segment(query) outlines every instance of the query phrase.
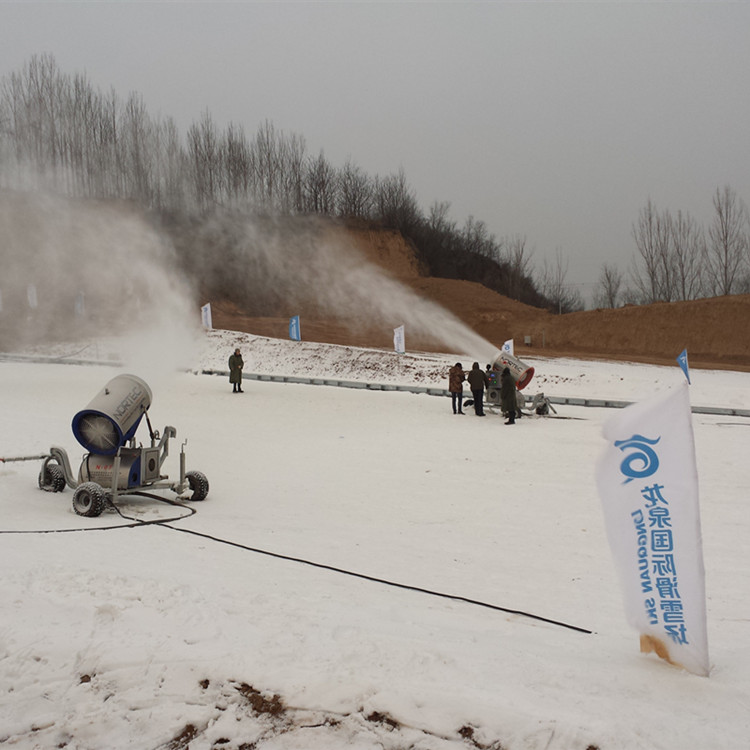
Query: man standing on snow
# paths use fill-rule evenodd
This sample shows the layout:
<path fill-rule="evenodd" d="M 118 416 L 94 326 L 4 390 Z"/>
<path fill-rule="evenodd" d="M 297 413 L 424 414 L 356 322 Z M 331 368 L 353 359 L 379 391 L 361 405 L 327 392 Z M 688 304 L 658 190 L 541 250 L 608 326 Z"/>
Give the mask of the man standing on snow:
<path fill-rule="evenodd" d="M 468 376 L 468 381 L 473 395 L 475 414 L 478 416 L 485 416 L 483 409 L 483 396 L 485 387 L 488 385 L 488 378 L 485 372 L 481 370 L 478 362 L 474 362 L 471 370 Z"/>
<path fill-rule="evenodd" d="M 229 358 L 228 364 L 230 373 L 229 380 L 233 385 L 233 393 L 242 393 L 243 391 L 241 387 L 242 377 L 242 371 L 244 366 L 244 362 L 239 348 L 237 348 L 234 353 Z"/>
<path fill-rule="evenodd" d="M 506 425 L 511 424 L 515 424 L 515 419 L 517 406 L 516 389 L 515 383 L 508 367 L 505 367 L 502 372 L 501 377 L 500 393 L 501 409 L 507 416 Z"/>

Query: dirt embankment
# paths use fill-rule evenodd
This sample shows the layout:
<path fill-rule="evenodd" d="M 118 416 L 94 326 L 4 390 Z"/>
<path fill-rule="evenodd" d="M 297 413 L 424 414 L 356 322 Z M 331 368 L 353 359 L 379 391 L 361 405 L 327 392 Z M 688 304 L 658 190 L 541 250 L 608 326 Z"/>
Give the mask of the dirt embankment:
<path fill-rule="evenodd" d="M 564 356 L 617 359 L 670 365 L 684 348 L 688 349 L 690 366 L 733 369 L 750 371 L 750 295 L 626 307 L 613 310 L 600 309 L 563 315 L 554 315 L 502 296 L 477 283 L 422 276 L 413 249 L 397 232 L 341 228 L 334 231 L 345 233 L 347 242 L 355 245 L 369 261 L 381 267 L 420 296 L 437 302 L 499 348 L 506 339 L 514 339 L 517 356 Z M 367 329 L 351 329 L 344 318 L 318 307 L 309 314 L 300 308 L 304 340 L 367 347 L 392 348 L 392 330 L 385 324 Z M 270 317 L 249 317 L 235 306 L 213 301 L 212 305 L 214 326 L 284 339 L 288 334 L 288 318 L 283 310 Z M 446 351 L 445 347 L 407 331 L 407 345 L 411 350 Z"/>

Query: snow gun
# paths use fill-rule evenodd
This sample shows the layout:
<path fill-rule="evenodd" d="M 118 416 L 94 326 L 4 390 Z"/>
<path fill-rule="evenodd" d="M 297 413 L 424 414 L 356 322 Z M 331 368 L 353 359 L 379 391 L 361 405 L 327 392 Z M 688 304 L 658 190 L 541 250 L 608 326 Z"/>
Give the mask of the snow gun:
<path fill-rule="evenodd" d="M 500 377 L 504 367 L 508 368 L 517 388 L 517 402 L 519 411 L 525 404 L 525 398 L 520 393 L 530 382 L 535 372 L 534 368 L 528 366 L 520 360 L 506 352 L 499 352 L 492 364 L 488 375 L 489 383 L 486 393 L 487 403 L 493 406 L 499 406 L 501 402 L 500 393 Z"/>
<path fill-rule="evenodd" d="M 185 442 L 181 448 L 179 481 L 172 481 L 160 471 L 169 451 L 169 440 L 177 435 L 175 427 L 165 426 L 162 435 L 152 429 L 147 412 L 151 404 L 152 392 L 148 385 L 136 375 L 123 374 L 112 378 L 87 406 L 72 418 L 73 435 L 86 450 L 76 480 L 71 471 L 67 451 L 54 445 L 48 455 L 27 458 L 43 458 L 43 464 L 39 476 L 39 488 L 51 492 L 62 492 L 67 485 L 74 489 L 73 508 L 78 515 L 94 517 L 102 513 L 107 502 L 113 503 L 120 494 L 135 494 L 146 488 L 168 488 L 184 498 L 199 501 L 207 496 L 209 487 L 207 478 L 199 471 L 185 471 Z M 136 444 L 135 434 L 144 417 L 148 426 L 150 445 Z M 28 460 L 22 458 L 8 460 Z"/>

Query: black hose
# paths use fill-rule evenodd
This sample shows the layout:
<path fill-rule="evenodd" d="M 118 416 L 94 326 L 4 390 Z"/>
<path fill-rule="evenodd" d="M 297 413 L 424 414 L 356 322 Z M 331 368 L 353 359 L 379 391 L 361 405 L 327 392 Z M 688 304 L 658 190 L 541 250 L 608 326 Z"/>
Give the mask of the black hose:
<path fill-rule="evenodd" d="M 396 582 L 352 571 L 321 563 L 256 548 L 192 530 L 171 526 L 165 521 L 161 525 L 172 530 L 192 535 L 248 551 L 337 573 L 393 587 L 462 602 L 510 614 L 522 616 L 590 635 L 594 632 L 587 629 L 519 610 L 511 609 L 457 595 L 443 593 L 411 585 Z"/>
<path fill-rule="evenodd" d="M 108 501 L 106 505 L 114 509 L 116 513 L 126 520 L 132 521 L 131 523 L 119 524 L 101 527 L 95 526 L 76 528 L 54 529 L 10 530 L 0 530 L 0 534 L 39 534 L 72 533 L 91 531 L 104 531 L 143 526 L 164 524 L 182 520 L 196 514 L 196 510 L 186 505 L 149 493 L 137 491 L 128 494 L 141 496 L 160 501 L 187 510 L 187 514 L 164 519 L 142 520 L 124 515 L 114 503 Z"/>
<path fill-rule="evenodd" d="M 172 526 L 170 523 L 195 515 L 196 511 L 185 504 L 146 492 L 137 491 L 130 494 L 146 497 L 177 507 L 184 508 L 190 512 L 186 515 L 172 518 L 143 521 L 124 515 L 114 503 L 108 503 L 123 519 L 132 521 L 132 523 L 103 527 L 93 527 L 74 529 L 10 531 L 0 530 L 0 534 L 33 534 L 64 533 L 84 531 L 102 531 L 151 525 L 160 526 L 178 532 L 188 534 L 243 550 L 340 574 L 392 587 L 457 601 L 535 620 L 586 634 L 594 632 L 584 628 L 519 610 L 512 609 L 453 594 L 448 594 L 416 586 L 396 582 L 305 559 L 268 551 L 193 530 Z"/>

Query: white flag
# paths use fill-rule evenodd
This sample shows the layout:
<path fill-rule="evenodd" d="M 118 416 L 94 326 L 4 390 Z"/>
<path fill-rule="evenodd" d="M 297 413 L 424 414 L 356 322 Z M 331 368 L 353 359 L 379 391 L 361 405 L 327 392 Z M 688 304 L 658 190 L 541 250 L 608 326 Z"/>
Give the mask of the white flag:
<path fill-rule="evenodd" d="M 405 353 L 405 333 L 404 324 L 394 329 L 394 348 L 395 352 L 401 354 Z"/>
<path fill-rule="evenodd" d="M 502 348 L 503 352 L 512 356 L 514 356 L 514 343 L 513 339 L 505 341 Z"/>
<path fill-rule="evenodd" d="M 212 327 L 212 318 L 211 307 L 210 303 L 207 303 L 201 307 L 201 316 L 203 327 L 211 331 Z"/>
<path fill-rule="evenodd" d="M 709 662 L 706 623 L 705 586 L 698 493 L 698 483 L 688 386 L 684 381 L 679 388 L 667 395 L 628 407 L 605 423 L 603 430 L 607 445 L 597 467 L 597 483 L 603 507 L 606 529 L 623 592 L 628 622 L 641 634 L 641 652 L 655 651 L 661 658 L 699 675 L 709 675 Z"/>

